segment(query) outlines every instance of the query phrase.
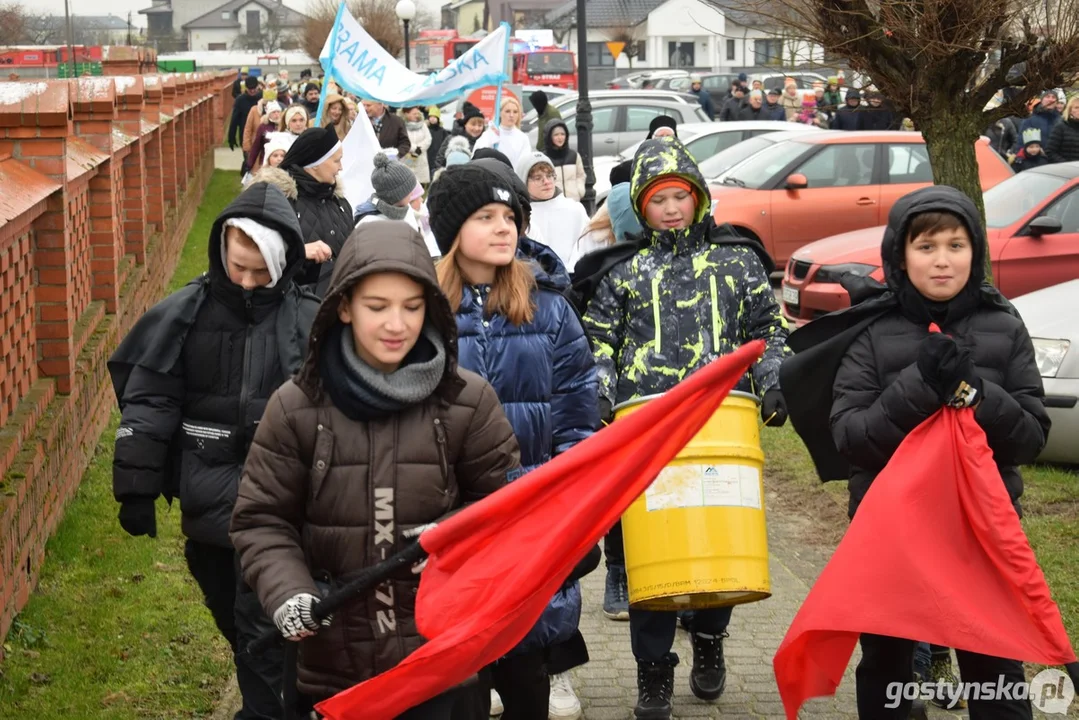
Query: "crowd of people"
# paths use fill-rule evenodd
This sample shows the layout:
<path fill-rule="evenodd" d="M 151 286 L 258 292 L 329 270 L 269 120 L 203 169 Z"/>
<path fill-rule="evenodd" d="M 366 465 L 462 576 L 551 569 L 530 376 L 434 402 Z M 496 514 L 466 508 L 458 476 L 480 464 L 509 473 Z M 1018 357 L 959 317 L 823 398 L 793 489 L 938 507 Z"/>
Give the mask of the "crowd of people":
<path fill-rule="evenodd" d="M 1010 162 L 1016 172 L 1053 163 L 1079 161 L 1079 95 L 1066 100 L 1063 94 L 1055 90 L 1048 90 L 1030 102 L 1028 117 L 1009 116 L 994 123 L 985 131 L 994 150 Z"/>
<path fill-rule="evenodd" d="M 123 416 L 116 437 L 113 487 L 127 533 L 156 536 L 156 498 L 179 498 L 188 566 L 221 633 L 233 650 L 243 705 L 236 720 L 282 717 L 283 651 L 246 652 L 247 645 L 270 627 L 299 645 L 297 712 L 392 667 L 423 643 L 413 616 L 422 563 L 393 577 L 375 593 L 318 621 L 312 609 L 334 588 L 405 546 L 411 534 L 494 492 L 600 431 L 620 403 L 669 391 L 692 371 L 754 339 L 767 348 L 736 388 L 756 396 L 764 425 L 782 425 L 788 416 L 779 368 L 790 355 L 787 326 L 768 280 L 774 264 L 762 245 L 716 220 L 706 183 L 669 117 L 657 118 L 633 159 L 613 169 L 608 202 L 590 219 L 580 202 L 584 179 L 579 156 L 567 147 L 568 128 L 541 98 L 530 98 L 544 120 L 538 150 L 520 130 L 521 103 L 505 100 L 496 123 L 465 102 L 451 129 L 442 128 L 438 108 L 404 108 L 399 115 L 380 103 L 364 102 L 365 120 L 349 97 L 333 90 L 325 99 L 321 127 L 309 127 L 322 89 L 307 82 L 295 93 L 284 76 L 240 80 L 228 142 L 245 143 L 246 186 L 210 230 L 208 271 L 146 312 L 108 363 Z M 1005 300 L 983 283 L 985 238 L 971 200 L 952 188 L 927 188 L 898 201 L 882 245 L 891 304 L 844 352 L 828 416 L 838 450 L 851 461 L 851 513 L 906 434 L 942 406 L 974 407 L 1016 508 L 1023 488 L 1017 466 L 1035 458 L 1050 429 L 1031 340 Z M 535 626 L 513 651 L 466 682 L 400 716 L 422 720 L 544 720 L 582 716 L 569 671 L 589 662 L 588 647 L 577 626 L 583 605 L 579 581 L 601 562 L 597 545 L 566 579 Z M 617 523 L 603 541 L 607 583 L 602 611 L 613 620 L 626 620 L 636 665 L 636 719 L 669 720 L 678 658 L 672 649 L 679 622 L 692 637 L 690 689 L 697 698 L 715 702 L 728 685 L 724 646 L 732 613 L 728 606 L 678 615 L 630 608 L 621 530 Z M 906 717 L 911 703 L 886 711 L 886 686 L 911 679 L 924 654 L 909 640 L 864 635 L 857 679 L 860 718 Z M 790 94 L 734 87 L 720 115 L 772 112 L 778 121 L 831 113 L 830 124 L 862 126 L 886 115 L 878 94 L 863 108 L 855 90 L 841 103 L 831 83 L 812 109 Z M 372 198 L 353 209 L 340 184 L 343 137 L 357 121 L 370 121 L 382 147 L 371 172 Z M 1018 661 L 962 653 L 957 656 L 965 683 L 1023 675 Z M 970 718 L 1031 718 L 1029 701 L 970 701 Z M 933 321 L 949 334 L 929 333 Z"/>

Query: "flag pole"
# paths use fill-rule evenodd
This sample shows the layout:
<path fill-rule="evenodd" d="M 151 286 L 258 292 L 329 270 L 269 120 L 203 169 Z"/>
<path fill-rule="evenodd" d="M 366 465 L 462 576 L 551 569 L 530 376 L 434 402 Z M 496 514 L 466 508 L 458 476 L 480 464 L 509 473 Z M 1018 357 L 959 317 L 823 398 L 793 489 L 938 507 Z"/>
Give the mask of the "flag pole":
<path fill-rule="evenodd" d="M 320 92 L 319 103 L 314 124 L 315 127 L 320 127 L 325 105 L 326 91 L 329 84 L 333 82 L 334 76 L 333 68 L 341 19 L 346 7 L 344 0 L 340 4 L 331 30 L 328 63 L 328 68 L 323 59 L 319 58 L 324 74 L 324 80 Z"/>
<path fill-rule="evenodd" d="M 502 99 L 504 78 L 506 74 L 505 69 L 509 60 L 509 42 L 510 32 L 508 23 L 502 21 L 499 27 L 505 29 L 506 35 L 503 51 L 503 70 L 500 74 L 496 88 L 496 97 L 493 121 L 495 125 L 496 133 L 496 138 L 500 137 L 501 127 L 501 120 L 500 116 Z M 494 149 L 498 149 L 498 140 L 494 144 Z"/>

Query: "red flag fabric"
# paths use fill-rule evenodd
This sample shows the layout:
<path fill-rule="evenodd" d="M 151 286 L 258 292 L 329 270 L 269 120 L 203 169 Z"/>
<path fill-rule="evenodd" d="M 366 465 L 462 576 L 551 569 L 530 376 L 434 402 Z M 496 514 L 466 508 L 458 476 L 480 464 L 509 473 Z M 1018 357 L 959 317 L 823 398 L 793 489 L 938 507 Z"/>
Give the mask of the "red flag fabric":
<path fill-rule="evenodd" d="M 722 401 L 764 351 L 763 341 L 755 341 L 695 372 L 669 392 L 478 503 L 467 508 L 420 536 L 428 557 L 416 603 L 417 626 L 428 642 L 396 667 L 319 704 L 316 709 L 330 720 L 388 720 L 464 681 L 514 648 L 536 623 L 547 604 L 577 564 L 714 413 Z"/>
<path fill-rule="evenodd" d="M 1053 665 L 1076 661 L 1057 607 L 1016 514 L 973 410 L 944 408 L 909 434 L 869 489 L 842 541 L 800 608 L 774 658 L 774 670 L 787 717 L 793 720 L 807 698 L 835 694 L 861 632 L 907 638 L 999 657 Z"/>

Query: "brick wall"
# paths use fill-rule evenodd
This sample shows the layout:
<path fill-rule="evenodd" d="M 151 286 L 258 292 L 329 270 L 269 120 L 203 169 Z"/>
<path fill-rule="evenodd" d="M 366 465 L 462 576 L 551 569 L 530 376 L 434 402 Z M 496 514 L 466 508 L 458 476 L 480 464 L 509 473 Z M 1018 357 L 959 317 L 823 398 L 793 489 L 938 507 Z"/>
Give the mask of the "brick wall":
<path fill-rule="evenodd" d="M 146 58 L 136 53 L 114 57 L 113 76 L 5 84 L 0 102 L 0 300 L 0 641 L 35 585 L 46 542 L 78 484 L 114 403 L 106 368 L 106 358 L 135 319 L 159 299 L 171 275 L 213 166 L 214 129 L 231 106 L 229 74 L 195 73 L 180 76 L 116 74 L 122 70 L 142 67 Z"/>

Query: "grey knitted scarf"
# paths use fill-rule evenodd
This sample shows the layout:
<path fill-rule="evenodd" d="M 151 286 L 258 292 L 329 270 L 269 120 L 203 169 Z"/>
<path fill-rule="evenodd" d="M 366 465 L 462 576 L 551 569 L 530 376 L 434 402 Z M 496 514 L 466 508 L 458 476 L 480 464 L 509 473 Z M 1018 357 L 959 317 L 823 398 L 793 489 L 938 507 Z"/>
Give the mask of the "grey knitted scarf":
<path fill-rule="evenodd" d="M 385 202 L 376 196 L 374 196 L 375 206 L 382 215 L 387 218 L 393 220 L 404 220 L 410 209 L 409 205 L 403 206 L 396 206 Z"/>
<path fill-rule="evenodd" d="M 446 357 L 444 343 L 438 332 L 429 323 L 424 326 L 420 341 L 409 355 L 418 354 L 423 358 L 403 364 L 393 373 L 385 374 L 373 369 L 357 355 L 352 332 L 341 332 L 340 345 L 345 377 L 338 379 L 347 384 L 349 393 L 366 406 L 385 413 L 393 413 L 423 401 L 434 393 L 445 373 Z"/>

